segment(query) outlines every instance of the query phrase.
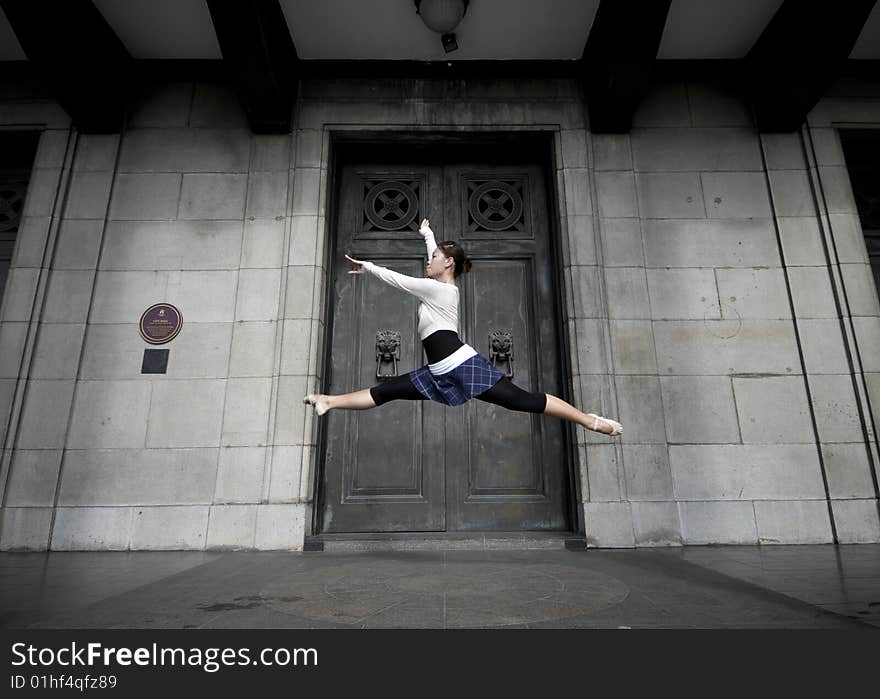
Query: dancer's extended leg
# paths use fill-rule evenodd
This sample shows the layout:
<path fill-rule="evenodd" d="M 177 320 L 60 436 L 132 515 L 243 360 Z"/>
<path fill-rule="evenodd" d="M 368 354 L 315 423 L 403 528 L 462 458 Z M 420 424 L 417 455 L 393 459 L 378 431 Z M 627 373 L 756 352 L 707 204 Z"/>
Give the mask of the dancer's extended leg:
<path fill-rule="evenodd" d="M 585 413 L 559 398 L 551 394 L 547 394 L 547 404 L 544 413 L 557 417 L 575 422 L 591 430 L 614 436 L 622 433 L 622 426 L 618 422 L 590 413 Z"/>
<path fill-rule="evenodd" d="M 316 414 L 320 416 L 332 409 L 341 409 L 364 410 L 372 408 L 376 406 L 371 395 L 369 387 L 352 393 L 332 395 L 318 394 L 309 394 L 303 398 L 303 402 L 315 406 Z"/>

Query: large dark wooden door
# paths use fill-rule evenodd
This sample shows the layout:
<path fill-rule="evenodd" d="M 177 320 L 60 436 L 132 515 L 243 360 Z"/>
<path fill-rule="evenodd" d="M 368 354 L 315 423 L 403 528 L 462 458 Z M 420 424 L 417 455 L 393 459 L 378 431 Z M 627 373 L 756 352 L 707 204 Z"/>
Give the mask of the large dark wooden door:
<path fill-rule="evenodd" d="M 490 159 L 465 160 L 460 151 L 421 154 L 417 162 L 349 162 L 339 165 L 335 238 L 331 260 L 333 305 L 329 393 L 346 393 L 376 384 L 378 374 L 404 374 L 426 362 L 417 333 L 417 300 L 367 275 L 349 275 L 344 252 L 413 276 L 424 277 L 426 253 L 417 225 L 427 215 L 438 240 L 459 240 L 474 262 L 472 273 L 460 277 L 460 336 L 527 390 L 560 394 L 557 306 L 543 168 L 531 162 L 498 164 Z M 562 422 L 544 415 L 515 412 L 477 400 L 455 408 L 427 401 L 393 401 L 368 411 L 332 411 L 327 417 L 323 466 L 321 532 L 567 530 L 568 464 Z"/>

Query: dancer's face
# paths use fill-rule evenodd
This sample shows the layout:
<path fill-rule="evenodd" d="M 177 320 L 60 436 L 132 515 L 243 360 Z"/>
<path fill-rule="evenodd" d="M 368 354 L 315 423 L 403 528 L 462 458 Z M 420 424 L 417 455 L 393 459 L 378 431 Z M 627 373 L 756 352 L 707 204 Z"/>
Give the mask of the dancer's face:
<path fill-rule="evenodd" d="M 454 266 L 454 260 L 451 258 L 447 258 L 439 248 L 436 248 L 433 252 L 432 256 L 427 265 L 427 277 L 436 279 L 441 276 L 446 268 Z"/>

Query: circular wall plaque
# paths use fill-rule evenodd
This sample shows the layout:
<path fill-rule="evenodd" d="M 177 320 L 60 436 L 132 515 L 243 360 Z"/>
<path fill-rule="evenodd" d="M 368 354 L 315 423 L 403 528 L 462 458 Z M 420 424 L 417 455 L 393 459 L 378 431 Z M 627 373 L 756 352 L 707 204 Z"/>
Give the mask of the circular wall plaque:
<path fill-rule="evenodd" d="M 182 314 L 175 306 L 165 303 L 159 303 L 150 307 L 142 314 L 139 324 L 139 330 L 142 337 L 148 344 L 162 344 L 172 341 L 178 334 L 182 326 Z"/>

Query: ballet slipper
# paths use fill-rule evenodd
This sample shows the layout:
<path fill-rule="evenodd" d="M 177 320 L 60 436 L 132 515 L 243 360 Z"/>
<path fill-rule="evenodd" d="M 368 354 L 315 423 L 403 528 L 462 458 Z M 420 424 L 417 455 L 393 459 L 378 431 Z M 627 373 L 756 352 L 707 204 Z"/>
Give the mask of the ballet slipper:
<path fill-rule="evenodd" d="M 616 436 L 622 434 L 623 428 L 620 423 L 610 419 L 594 415 L 594 419 L 593 430 L 611 436 Z M 611 432 L 605 432 L 599 429 L 600 420 L 604 424 L 608 425 L 612 428 Z"/>

